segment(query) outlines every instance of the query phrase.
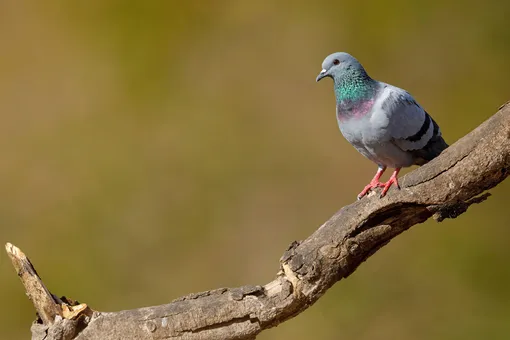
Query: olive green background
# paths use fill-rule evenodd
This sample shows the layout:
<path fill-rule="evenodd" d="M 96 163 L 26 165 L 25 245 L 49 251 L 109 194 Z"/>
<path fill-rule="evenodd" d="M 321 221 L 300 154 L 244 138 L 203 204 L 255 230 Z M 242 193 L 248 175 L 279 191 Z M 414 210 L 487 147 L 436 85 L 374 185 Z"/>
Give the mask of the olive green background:
<path fill-rule="evenodd" d="M 316 1 L 300 4 L 290 1 L 233 1 L 3 0 L 0 5 L 0 243 L 12 242 L 26 252 L 52 292 L 86 302 L 96 310 L 113 311 L 164 303 L 185 294 L 219 287 L 269 283 L 278 269 L 278 259 L 292 240 L 304 239 L 343 205 L 350 204 L 376 171 L 376 166 L 357 153 L 342 137 L 337 126 L 331 80 L 314 83 L 324 57 L 334 51 L 348 51 L 360 60 L 372 77 L 408 89 L 440 125 L 446 140 L 451 144 L 493 114 L 510 96 L 508 80 L 510 69 L 510 1 Z M 261 334 L 259 339 L 398 339 L 510 339 L 510 181 L 505 182 L 492 191 L 493 197 L 454 220 L 437 223 L 429 221 L 396 238 L 348 278 L 332 288 L 316 305 L 292 320 Z M 0 254 L 0 339 L 28 339 L 34 311 L 3 250 Z"/>

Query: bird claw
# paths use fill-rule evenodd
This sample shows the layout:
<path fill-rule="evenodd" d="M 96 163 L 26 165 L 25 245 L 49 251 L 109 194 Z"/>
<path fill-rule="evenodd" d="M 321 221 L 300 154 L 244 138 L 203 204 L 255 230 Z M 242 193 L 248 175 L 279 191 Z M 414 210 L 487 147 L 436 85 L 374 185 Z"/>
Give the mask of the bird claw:
<path fill-rule="evenodd" d="M 360 200 L 366 195 L 368 194 L 368 192 L 375 188 L 382 187 L 386 186 L 384 185 L 386 184 L 378 181 L 378 180 L 376 181 L 372 180 L 369 184 L 365 186 L 365 187 L 359 195 L 358 193 L 357 199 Z"/>
<path fill-rule="evenodd" d="M 371 190 L 378 187 L 382 187 L 383 189 L 379 197 L 381 198 L 385 196 L 392 184 L 395 184 L 400 191 L 400 187 L 398 181 L 398 174 L 401 168 L 396 168 L 392 175 L 386 183 L 380 183 L 379 179 L 384 171 L 385 168 L 380 168 L 376 175 L 357 197 L 358 200 L 365 196 Z"/>
<path fill-rule="evenodd" d="M 388 181 L 383 185 L 384 187 L 381 193 L 380 198 L 384 197 L 391 186 L 393 184 L 395 184 L 398 189 L 400 190 L 400 185 L 399 185 L 397 177 L 392 175 Z"/>

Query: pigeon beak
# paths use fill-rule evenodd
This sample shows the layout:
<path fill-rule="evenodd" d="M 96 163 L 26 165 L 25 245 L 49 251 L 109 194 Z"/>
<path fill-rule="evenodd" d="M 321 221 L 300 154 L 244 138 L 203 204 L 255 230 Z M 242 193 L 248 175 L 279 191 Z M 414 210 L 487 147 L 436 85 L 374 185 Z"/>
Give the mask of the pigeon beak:
<path fill-rule="evenodd" d="M 326 69 L 322 69 L 322 70 L 319 74 L 316 79 L 316 82 L 318 82 L 322 79 L 327 76 L 327 71 Z"/>

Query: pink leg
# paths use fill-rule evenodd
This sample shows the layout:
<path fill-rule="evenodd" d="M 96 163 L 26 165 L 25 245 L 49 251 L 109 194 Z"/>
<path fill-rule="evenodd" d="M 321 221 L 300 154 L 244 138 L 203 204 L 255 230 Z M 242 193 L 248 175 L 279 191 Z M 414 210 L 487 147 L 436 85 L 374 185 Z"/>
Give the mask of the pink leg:
<path fill-rule="evenodd" d="M 382 175 L 386 169 L 386 167 L 379 167 L 377 172 L 373 179 L 371 180 L 369 184 L 365 186 L 361 193 L 357 196 L 358 200 L 365 196 L 371 189 L 379 187 L 384 187 L 385 185 L 386 184 L 380 182 L 379 180 Z"/>
<path fill-rule="evenodd" d="M 384 184 L 384 188 L 382 192 L 380 197 L 384 197 L 391 186 L 392 184 L 396 184 L 397 188 L 400 189 L 400 188 L 397 177 L 400 170 L 400 168 L 397 168 L 393 173 L 387 182 Z"/>

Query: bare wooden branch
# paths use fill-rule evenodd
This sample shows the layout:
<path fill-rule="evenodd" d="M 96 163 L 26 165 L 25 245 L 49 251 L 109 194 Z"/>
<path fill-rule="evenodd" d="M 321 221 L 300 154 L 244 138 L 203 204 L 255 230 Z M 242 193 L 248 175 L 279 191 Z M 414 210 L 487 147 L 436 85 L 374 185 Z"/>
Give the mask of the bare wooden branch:
<path fill-rule="evenodd" d="M 335 283 L 353 273 L 360 264 L 395 237 L 412 226 L 422 222 L 433 216 L 439 221 L 448 218 L 454 218 L 466 211 L 470 204 L 483 202 L 489 195 L 484 192 L 507 178 L 510 167 L 510 105 L 506 104 L 488 120 L 449 148 L 439 157 L 404 177 L 401 182 L 403 190 L 392 189 L 385 198 L 379 199 L 378 195 L 372 195 L 343 208 L 304 241 L 292 243 L 280 260 L 281 269 L 273 281 L 263 286 L 246 286 L 238 288 L 223 288 L 186 296 L 164 305 L 110 313 L 99 312 L 89 313 L 76 312 L 72 319 L 53 311 L 42 317 L 43 323 L 35 322 L 32 328 L 33 339 L 60 340 L 162 339 L 215 340 L 254 339 L 261 331 L 275 326 L 302 312 L 316 301 Z M 35 305 L 38 312 L 46 309 L 45 304 L 52 305 L 56 303 L 47 297 L 40 305 Z M 67 301 L 62 305 L 65 310 L 74 304 Z M 24 283 L 28 292 L 30 286 Z"/>
<path fill-rule="evenodd" d="M 57 315 L 62 315 L 60 307 L 42 281 L 30 261 L 22 251 L 14 245 L 7 243 L 5 247 L 14 267 L 24 286 L 27 294 L 29 298 L 33 303 L 38 315 L 45 324 L 52 325 Z"/>

